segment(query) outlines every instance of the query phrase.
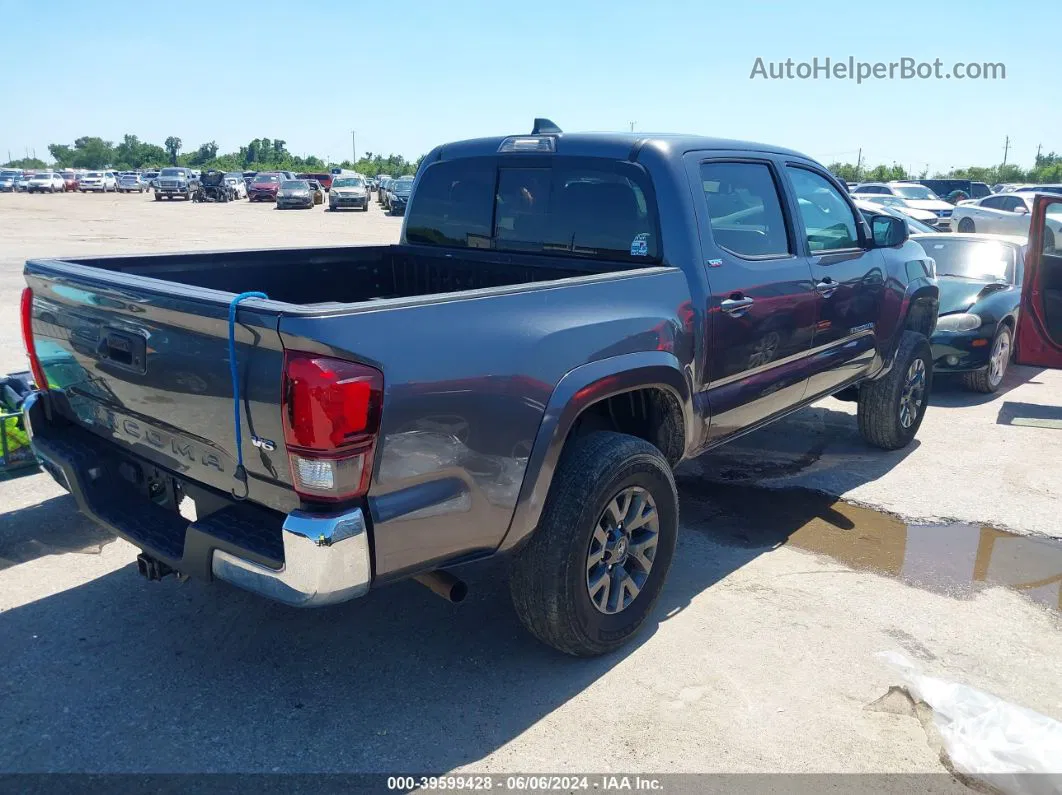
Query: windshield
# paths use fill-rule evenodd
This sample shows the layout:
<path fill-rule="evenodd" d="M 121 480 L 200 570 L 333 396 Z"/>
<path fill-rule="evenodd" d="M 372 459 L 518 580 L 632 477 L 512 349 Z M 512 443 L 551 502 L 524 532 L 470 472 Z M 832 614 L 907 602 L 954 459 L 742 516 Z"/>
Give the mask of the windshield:
<path fill-rule="evenodd" d="M 92 178 L 99 178 L 103 176 L 102 172 L 95 171 L 91 171 L 86 174 L 87 177 Z"/>
<path fill-rule="evenodd" d="M 398 190 L 410 190 L 413 183 L 413 179 L 398 179 L 392 184 L 392 188 L 397 191 Z"/>
<path fill-rule="evenodd" d="M 937 261 L 937 276 L 951 276 L 988 281 L 1002 280 L 1013 284 L 1015 257 L 1015 246 L 993 241 L 949 239 L 945 234 L 938 239 L 921 242 L 927 254 Z"/>
<path fill-rule="evenodd" d="M 257 175 L 254 179 L 255 182 L 260 183 L 274 183 L 279 181 L 279 177 L 276 175 L 270 174 L 268 175 Z"/>
<path fill-rule="evenodd" d="M 294 190 L 308 190 L 310 186 L 308 182 L 304 180 L 287 180 L 280 185 L 280 189 L 285 191 Z"/>
<path fill-rule="evenodd" d="M 359 178 L 338 178 L 333 181 L 332 186 L 333 188 L 354 187 L 364 187 L 364 181 Z"/>
<path fill-rule="evenodd" d="M 177 177 L 184 176 L 184 172 L 178 168 L 163 168 L 160 172 L 160 176 L 164 176 Z"/>
<path fill-rule="evenodd" d="M 924 186 L 916 185 L 910 186 L 892 186 L 892 190 L 898 195 L 908 199 L 925 200 L 939 200 L 939 197 L 931 190 Z"/>
<path fill-rule="evenodd" d="M 6 178 L 4 179 L 12 178 L 20 176 L 19 172 L 11 171 L 2 171 L 0 174 L 0 178 Z"/>

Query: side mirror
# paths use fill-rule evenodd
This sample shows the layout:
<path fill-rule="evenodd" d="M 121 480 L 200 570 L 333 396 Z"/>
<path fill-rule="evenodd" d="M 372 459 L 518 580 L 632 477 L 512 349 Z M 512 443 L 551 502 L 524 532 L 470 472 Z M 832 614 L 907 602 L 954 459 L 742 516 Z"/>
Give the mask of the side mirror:
<path fill-rule="evenodd" d="M 887 248 L 902 245 L 909 237 L 908 227 L 905 221 L 892 216 L 882 214 L 871 217 L 871 229 L 874 248 Z"/>
<path fill-rule="evenodd" d="M 1024 204 L 1020 204 L 1014 208 L 1013 212 L 1020 215 L 1025 215 L 1029 213 L 1028 208 Z"/>

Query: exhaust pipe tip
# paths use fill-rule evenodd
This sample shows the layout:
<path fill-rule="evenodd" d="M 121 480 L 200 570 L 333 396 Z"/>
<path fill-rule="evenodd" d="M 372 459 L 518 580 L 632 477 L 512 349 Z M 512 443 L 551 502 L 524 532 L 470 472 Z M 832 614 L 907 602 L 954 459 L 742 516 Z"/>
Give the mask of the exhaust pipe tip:
<path fill-rule="evenodd" d="M 434 593 L 446 600 L 455 604 L 462 602 L 468 594 L 468 587 L 466 583 L 448 572 L 440 570 L 415 575 L 413 579 L 426 587 Z"/>

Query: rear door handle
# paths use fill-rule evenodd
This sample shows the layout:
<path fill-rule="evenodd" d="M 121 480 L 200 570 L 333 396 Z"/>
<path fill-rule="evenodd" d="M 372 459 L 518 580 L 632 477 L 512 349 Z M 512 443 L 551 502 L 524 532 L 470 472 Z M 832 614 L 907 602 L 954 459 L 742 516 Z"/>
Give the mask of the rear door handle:
<path fill-rule="evenodd" d="M 815 288 L 823 298 L 829 298 L 835 292 L 839 285 L 829 277 L 820 282 L 816 283 Z"/>
<path fill-rule="evenodd" d="M 738 317 L 744 314 L 754 304 L 754 299 L 747 297 L 742 297 L 738 298 L 729 298 L 722 301 L 719 308 L 725 313 L 732 316 Z"/>

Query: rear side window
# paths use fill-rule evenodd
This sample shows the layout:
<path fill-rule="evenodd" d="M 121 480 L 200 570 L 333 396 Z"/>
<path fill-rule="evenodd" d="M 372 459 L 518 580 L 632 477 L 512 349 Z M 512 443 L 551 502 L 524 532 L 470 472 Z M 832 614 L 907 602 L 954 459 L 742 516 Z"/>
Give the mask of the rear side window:
<path fill-rule="evenodd" d="M 791 247 L 777 187 L 769 167 L 761 163 L 718 163 L 702 163 L 701 174 L 713 239 L 721 248 L 743 257 L 782 257 L 791 254 Z"/>
<path fill-rule="evenodd" d="M 660 259 L 655 220 L 639 169 L 625 164 L 556 159 L 548 166 L 496 168 L 495 161 L 450 161 L 428 167 L 413 197 L 405 234 L 409 242 L 484 248 L 642 262 Z"/>

